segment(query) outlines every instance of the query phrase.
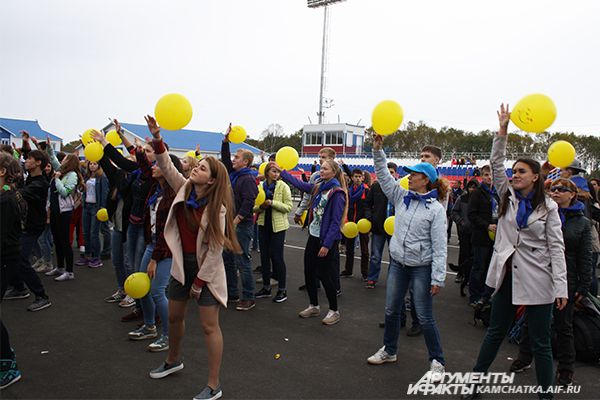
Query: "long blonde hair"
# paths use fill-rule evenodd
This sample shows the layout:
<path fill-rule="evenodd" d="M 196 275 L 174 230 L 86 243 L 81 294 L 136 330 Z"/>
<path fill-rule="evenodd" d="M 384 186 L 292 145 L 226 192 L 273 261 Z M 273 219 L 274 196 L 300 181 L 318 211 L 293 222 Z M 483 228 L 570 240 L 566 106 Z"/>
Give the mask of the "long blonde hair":
<path fill-rule="evenodd" d="M 228 173 L 224 165 L 214 157 L 210 156 L 203 159 L 210 165 L 211 177 L 215 182 L 207 187 L 206 191 L 203 193 L 207 201 L 206 207 L 204 211 L 207 215 L 208 221 L 205 234 L 209 246 L 223 245 L 224 249 L 240 254 L 242 253 L 236 234 L 232 216 L 235 212 L 231 186 Z M 200 214 L 185 203 L 182 203 L 187 221 L 190 228 L 194 230 L 200 228 Z M 222 205 L 226 208 L 225 223 L 226 221 L 225 234 L 221 231 L 220 224 L 220 214 Z M 185 186 L 185 199 L 187 200 L 194 185 L 190 183 Z"/>
<path fill-rule="evenodd" d="M 323 163 L 328 165 L 333 170 L 335 174 L 334 178 L 340 182 L 340 188 L 343 190 L 345 198 L 345 204 L 340 226 L 343 227 L 344 223 L 346 222 L 349 204 L 348 192 L 345 178 L 342 170 L 337 162 L 330 159 L 326 159 Z M 314 187 L 311 199 L 311 203 L 310 208 L 312 208 L 312 203 L 315 197 L 319 190 L 320 184 L 314 185 Z"/>

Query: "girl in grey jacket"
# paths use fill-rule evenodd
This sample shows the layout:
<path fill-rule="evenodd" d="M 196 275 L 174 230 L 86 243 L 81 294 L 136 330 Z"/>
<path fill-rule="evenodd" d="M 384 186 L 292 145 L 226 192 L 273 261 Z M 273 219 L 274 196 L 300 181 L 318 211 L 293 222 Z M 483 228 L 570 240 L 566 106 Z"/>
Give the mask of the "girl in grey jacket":
<path fill-rule="evenodd" d="M 401 311 L 407 289 L 412 286 L 414 304 L 419 322 L 422 328 L 429 354 L 430 368 L 434 380 L 441 379 L 445 362 L 439 334 L 432 312 L 432 298 L 444 285 L 446 273 L 447 243 L 447 227 L 446 208 L 439 202 L 447 197 L 446 187 L 439 182 L 435 168 L 430 163 L 420 163 L 410 168 L 404 167 L 405 171 L 409 172 L 409 190 L 405 190 L 393 179 L 388 170 L 384 152 L 381 150 L 383 138 L 376 134 L 373 145 L 373 154 L 377 178 L 384 193 L 393 205 L 395 209 L 394 232 L 390 241 L 390 263 L 387 280 L 385 318 L 384 345 L 375 354 L 368 358 L 368 362 L 375 365 L 396 361 L 397 344 L 399 336 Z"/>

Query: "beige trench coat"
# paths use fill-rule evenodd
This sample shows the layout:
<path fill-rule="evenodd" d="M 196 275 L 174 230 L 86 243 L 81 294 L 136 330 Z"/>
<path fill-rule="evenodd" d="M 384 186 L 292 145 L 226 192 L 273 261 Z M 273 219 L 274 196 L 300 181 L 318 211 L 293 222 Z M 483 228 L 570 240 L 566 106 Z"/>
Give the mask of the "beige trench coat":
<path fill-rule="evenodd" d="M 495 136 L 492 149 L 491 162 L 494 183 L 501 200 L 508 190 L 510 194 L 508 208 L 504 216 L 499 219 L 493 253 L 485 284 L 498 291 L 507 272 L 505 264 L 512 254 L 512 300 L 514 305 L 531 305 L 550 304 L 557 298 L 568 298 L 564 243 L 557 203 L 546 196 L 545 207 L 540 206 L 529 216 L 527 228 L 519 229 L 516 220 L 518 201 L 514 191 L 508 180 L 504 165 L 507 136 Z"/>
<path fill-rule="evenodd" d="M 172 259 L 171 276 L 183 285 L 185 281 L 183 253 L 181 239 L 174 210 L 176 205 L 185 201 L 185 193 L 187 185 L 192 185 L 173 165 L 167 151 L 156 155 L 157 164 L 161 169 L 163 175 L 173 190 L 177 193 L 169 213 L 165 227 L 164 236 L 167 244 L 172 253 Z M 204 240 L 204 235 L 208 222 L 208 213 L 203 213 L 196 242 L 196 254 L 199 267 L 197 277 L 208 284 L 202 290 L 208 289 L 223 306 L 227 308 L 227 289 L 225 269 L 222 257 L 223 248 L 222 244 L 214 244 L 210 247 Z M 225 218 L 227 211 L 223 205 L 220 212 L 220 220 L 221 230 L 225 233 Z"/>

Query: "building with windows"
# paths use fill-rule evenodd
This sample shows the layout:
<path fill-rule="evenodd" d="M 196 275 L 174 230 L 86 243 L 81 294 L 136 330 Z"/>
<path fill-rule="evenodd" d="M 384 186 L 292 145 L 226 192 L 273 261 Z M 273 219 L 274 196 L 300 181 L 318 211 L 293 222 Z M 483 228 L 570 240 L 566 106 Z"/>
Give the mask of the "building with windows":
<path fill-rule="evenodd" d="M 303 125 L 302 154 L 317 154 L 322 147 L 332 147 L 339 155 L 347 155 L 362 154 L 364 142 L 365 126 L 353 125 L 345 123 L 336 123 L 334 124 L 317 124 Z"/>
<path fill-rule="evenodd" d="M 27 120 L 7 118 L 0 117 L 0 143 L 10 145 L 14 145 L 18 148 L 22 147 L 21 131 L 27 131 L 30 136 L 34 137 L 39 141 L 45 141 L 47 137 L 50 138 L 50 144 L 55 151 L 60 151 L 63 142 L 62 138 L 42 129 L 37 120 Z"/>

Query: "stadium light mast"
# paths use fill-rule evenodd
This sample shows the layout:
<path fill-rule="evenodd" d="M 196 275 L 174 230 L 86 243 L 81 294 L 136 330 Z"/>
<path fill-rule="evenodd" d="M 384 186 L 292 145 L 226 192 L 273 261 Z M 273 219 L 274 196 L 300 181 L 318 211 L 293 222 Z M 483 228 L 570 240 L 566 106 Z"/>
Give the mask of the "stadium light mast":
<path fill-rule="evenodd" d="M 324 94 L 326 81 L 327 59 L 327 55 L 329 36 L 329 30 L 328 5 L 340 2 L 345 0 L 307 0 L 307 4 L 309 8 L 324 8 L 323 38 L 322 43 L 321 72 L 320 83 L 319 110 L 318 113 L 318 123 L 322 125 L 324 117 L 324 108 L 330 108 L 332 105 L 332 101 L 324 99 Z M 328 104 L 324 104 L 325 101 Z"/>

